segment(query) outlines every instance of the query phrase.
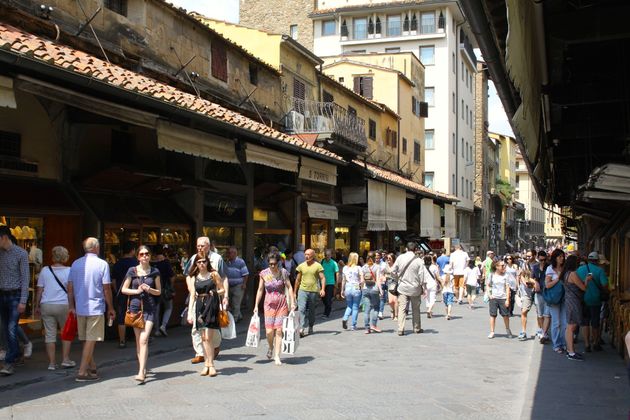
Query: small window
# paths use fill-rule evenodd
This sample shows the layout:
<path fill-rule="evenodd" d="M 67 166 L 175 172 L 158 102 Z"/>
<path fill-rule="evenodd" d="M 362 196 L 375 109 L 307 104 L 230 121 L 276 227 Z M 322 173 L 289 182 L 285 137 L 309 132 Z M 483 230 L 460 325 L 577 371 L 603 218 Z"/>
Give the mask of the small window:
<path fill-rule="evenodd" d="M 335 35 L 336 33 L 336 24 L 335 20 L 326 20 L 322 22 L 322 36 L 328 36 Z"/>
<path fill-rule="evenodd" d="M 461 143 L 461 155 L 463 159 L 464 157 L 465 150 L 464 147 L 464 139 L 462 136 Z"/>
<path fill-rule="evenodd" d="M 335 102 L 334 101 L 334 96 L 329 92 L 325 90 L 323 92 L 323 101 L 327 103 Z"/>
<path fill-rule="evenodd" d="M 456 154 L 456 138 L 455 133 L 452 133 L 452 153 L 455 154 Z"/>
<path fill-rule="evenodd" d="M 422 13 L 421 16 L 421 33 L 425 34 L 430 33 L 435 33 L 436 31 L 435 13 L 434 12 L 431 12 L 427 13 Z"/>
<path fill-rule="evenodd" d="M 357 116 L 357 112 L 356 109 L 349 105 L 348 108 L 348 113 L 353 116 L 355 117 Z"/>
<path fill-rule="evenodd" d="M 434 58 L 435 51 L 435 47 L 433 46 L 421 46 L 419 47 L 420 55 L 420 59 L 423 65 L 427 66 L 428 65 L 434 65 L 435 63 L 435 56 Z"/>
<path fill-rule="evenodd" d="M 390 48 L 385 48 L 385 52 L 388 53 L 399 53 L 400 51 L 400 47 L 392 47 Z"/>
<path fill-rule="evenodd" d="M 452 111 L 455 115 L 456 111 L 457 104 L 456 106 L 456 99 L 454 91 L 452 94 Z"/>
<path fill-rule="evenodd" d="M 462 98 L 461 103 L 461 118 L 464 119 L 464 102 Z"/>
<path fill-rule="evenodd" d="M 20 134 L 11 132 L 0 131 L 0 155 L 10 157 L 17 158 L 21 158 L 21 138 Z"/>
<path fill-rule="evenodd" d="M 297 41 L 298 37 L 298 25 L 290 25 L 290 29 L 289 33 L 290 37 Z"/>
<path fill-rule="evenodd" d="M 434 130 L 425 130 L 425 148 L 426 150 L 430 150 L 434 149 Z"/>
<path fill-rule="evenodd" d="M 258 68 L 257 66 L 253 64 L 249 64 L 249 79 L 251 84 L 254 85 L 258 85 Z"/>
<path fill-rule="evenodd" d="M 469 111 L 470 125 L 472 129 L 473 127 L 473 121 L 472 110 Z"/>
<path fill-rule="evenodd" d="M 354 78 L 354 84 L 353 88 L 354 92 L 368 99 L 373 99 L 373 77 L 368 77 L 358 76 Z"/>
<path fill-rule="evenodd" d="M 373 140 L 376 140 L 376 123 L 374 120 L 370 119 L 369 120 L 369 138 Z"/>
<path fill-rule="evenodd" d="M 123 16 L 127 16 L 127 0 L 104 0 L 104 7 L 118 14 Z"/>
<path fill-rule="evenodd" d="M 456 69 L 456 57 L 455 53 L 452 53 L 452 71 L 455 75 Z"/>
<path fill-rule="evenodd" d="M 293 97 L 295 98 L 304 100 L 306 97 L 305 84 L 301 81 L 296 78 L 294 78 L 293 88 L 294 87 L 293 93 Z"/>
<path fill-rule="evenodd" d="M 413 158 L 415 163 L 420 163 L 421 146 L 419 142 L 415 141 L 414 142 L 414 151 Z"/>
<path fill-rule="evenodd" d="M 353 39 L 367 39 L 367 19 L 365 18 L 357 18 L 353 19 Z"/>
<path fill-rule="evenodd" d="M 434 176 L 434 172 L 425 172 L 424 175 L 424 185 L 425 187 L 433 189 Z"/>
<path fill-rule="evenodd" d="M 345 80 L 344 77 L 339 77 L 338 79 L 339 83 L 344 83 Z"/>
<path fill-rule="evenodd" d="M 402 140 L 402 153 L 406 155 L 407 153 L 407 140 L 408 139 L 404 138 Z"/>
<path fill-rule="evenodd" d="M 387 16 L 387 36 L 393 37 L 402 35 L 401 34 L 401 16 L 399 15 L 389 15 L 391 16 Z"/>
<path fill-rule="evenodd" d="M 391 133 L 391 140 L 390 144 L 392 148 L 397 148 L 398 146 L 398 135 L 397 131 L 392 130 Z"/>
<path fill-rule="evenodd" d="M 451 186 L 452 190 L 451 193 L 456 194 L 456 183 L 455 176 L 456 175 L 452 174 L 452 181 Z"/>
<path fill-rule="evenodd" d="M 227 53 L 224 45 L 217 42 L 212 42 L 211 47 L 211 72 L 212 76 L 227 83 L 228 78 L 227 65 Z"/>
<path fill-rule="evenodd" d="M 428 104 L 428 106 L 434 106 L 434 87 L 425 87 L 425 102 L 429 103 Z"/>

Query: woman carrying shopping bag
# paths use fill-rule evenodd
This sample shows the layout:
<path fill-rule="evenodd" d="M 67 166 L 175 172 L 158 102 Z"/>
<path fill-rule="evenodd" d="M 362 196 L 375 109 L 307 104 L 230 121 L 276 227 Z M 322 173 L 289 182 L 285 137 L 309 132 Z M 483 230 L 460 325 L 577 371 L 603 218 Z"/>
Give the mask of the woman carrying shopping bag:
<path fill-rule="evenodd" d="M 268 360 L 273 357 L 276 365 L 281 365 L 280 354 L 282 343 L 282 328 L 283 320 L 287 317 L 289 305 L 294 312 L 296 308 L 296 303 L 295 294 L 290 282 L 289 273 L 283 268 L 279 267 L 279 257 L 273 254 L 268 257 L 268 268 L 261 271 L 257 293 L 253 312 L 254 316 L 258 316 L 258 305 L 265 290 L 264 309 L 264 320 L 267 339 L 269 347 L 267 354 Z"/>

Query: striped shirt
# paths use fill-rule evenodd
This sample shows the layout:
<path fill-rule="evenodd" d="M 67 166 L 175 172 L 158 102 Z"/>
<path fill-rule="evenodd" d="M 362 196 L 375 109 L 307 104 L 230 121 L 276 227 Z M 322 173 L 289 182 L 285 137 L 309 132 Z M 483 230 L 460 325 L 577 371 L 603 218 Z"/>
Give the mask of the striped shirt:
<path fill-rule="evenodd" d="M 8 250 L 0 249 L 0 290 L 21 290 L 20 304 L 26 304 L 28 299 L 29 277 L 29 270 L 28 255 L 26 251 L 20 247 L 12 244 Z"/>

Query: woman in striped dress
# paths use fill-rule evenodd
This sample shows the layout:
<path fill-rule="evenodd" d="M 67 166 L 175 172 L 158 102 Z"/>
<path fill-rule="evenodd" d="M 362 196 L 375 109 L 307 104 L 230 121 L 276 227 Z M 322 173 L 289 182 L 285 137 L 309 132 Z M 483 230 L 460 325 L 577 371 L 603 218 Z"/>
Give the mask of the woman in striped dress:
<path fill-rule="evenodd" d="M 268 359 L 274 358 L 276 365 L 281 365 L 280 354 L 282 339 L 282 326 L 284 318 L 288 315 L 288 307 L 290 306 L 292 311 L 296 310 L 295 299 L 295 295 L 289 279 L 289 273 L 283 268 L 279 267 L 279 257 L 276 255 L 269 255 L 268 262 L 269 267 L 261 272 L 254 310 L 254 314 L 258 314 L 258 306 L 264 290 L 265 292 L 264 307 L 264 321 L 267 339 L 269 347 L 267 354 Z M 274 335 L 275 337 L 275 347 L 274 344 Z"/>

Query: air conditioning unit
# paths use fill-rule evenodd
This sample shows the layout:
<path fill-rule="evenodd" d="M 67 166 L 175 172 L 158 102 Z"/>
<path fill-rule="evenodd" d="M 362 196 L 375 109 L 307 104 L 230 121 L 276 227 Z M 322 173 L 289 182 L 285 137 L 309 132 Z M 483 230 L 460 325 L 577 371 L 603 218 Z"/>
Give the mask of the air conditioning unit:
<path fill-rule="evenodd" d="M 296 111 L 290 111 L 286 117 L 286 124 L 287 130 L 293 132 L 298 133 L 304 131 L 304 123 L 305 119 L 304 115 Z"/>
<path fill-rule="evenodd" d="M 325 116 L 319 115 L 313 117 L 313 128 L 315 132 L 320 133 L 333 132 L 333 119 Z"/>

